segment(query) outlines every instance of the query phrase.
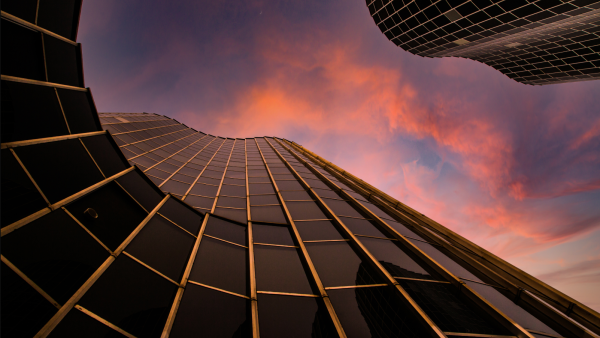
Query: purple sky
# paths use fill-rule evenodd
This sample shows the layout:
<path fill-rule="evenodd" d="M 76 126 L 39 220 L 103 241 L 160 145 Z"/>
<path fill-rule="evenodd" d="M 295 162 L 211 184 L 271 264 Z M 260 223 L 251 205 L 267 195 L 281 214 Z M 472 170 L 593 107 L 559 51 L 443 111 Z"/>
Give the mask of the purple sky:
<path fill-rule="evenodd" d="M 409 54 L 388 41 L 372 21 L 364 1 L 321 0 L 285 1 L 89 1 L 84 1 L 78 39 L 83 45 L 86 86 L 91 87 L 99 112 L 146 112 L 167 115 L 202 132 L 231 137 L 280 136 L 301 144 L 594 309 L 600 310 L 600 187 L 600 81 L 594 81 L 533 87 L 516 83 L 490 67 L 470 60 L 453 58 L 429 59 Z"/>

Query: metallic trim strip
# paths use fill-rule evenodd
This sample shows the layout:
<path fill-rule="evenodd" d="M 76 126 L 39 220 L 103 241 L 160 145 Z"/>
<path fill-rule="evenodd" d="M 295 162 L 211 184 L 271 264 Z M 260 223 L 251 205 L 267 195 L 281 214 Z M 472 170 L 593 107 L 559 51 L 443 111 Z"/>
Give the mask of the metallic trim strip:
<path fill-rule="evenodd" d="M 346 286 L 328 287 L 324 288 L 328 290 L 345 289 L 359 288 L 376 287 L 380 287 L 389 286 L 389 284 L 371 284 L 369 285 L 354 285 Z"/>
<path fill-rule="evenodd" d="M 1 261 L 5 264 L 12 270 L 28 284 L 47 300 L 55 307 L 60 310 L 61 305 L 57 302 L 26 275 L 4 256 L 0 254 Z"/>
<path fill-rule="evenodd" d="M 39 32 L 53 37 L 68 43 L 77 47 L 77 43 L 53 32 L 38 26 L 8 13 L 1 10 L 1 17 L 19 24 L 31 29 Z M 38 11 L 36 8 L 36 17 L 35 21 L 37 22 L 37 17 Z M 38 5 L 39 7 L 39 0 Z"/>
<path fill-rule="evenodd" d="M 1 149 L 21 147 L 22 146 L 28 146 L 37 144 L 54 142 L 59 141 L 71 139 L 75 139 L 83 137 L 87 137 L 106 134 L 108 132 L 103 130 L 101 131 L 92 132 L 77 134 L 73 134 L 57 136 L 45 138 L 34 139 L 19 141 L 12 142 L 2 143 L 0 147 Z"/>
<path fill-rule="evenodd" d="M 29 79 L 6 75 L 1 75 L 0 78 L 2 80 L 22 83 L 45 86 L 50 87 L 68 89 L 70 90 L 83 91 L 85 92 L 89 90 L 86 88 L 79 87 L 61 84 Z"/>
<path fill-rule="evenodd" d="M 110 322 L 90 311 L 86 309 L 79 305 L 75 305 L 75 309 L 76 309 L 89 316 L 116 331 L 127 337 L 131 338 L 135 338 L 137 337 L 127 332 Z"/>
<path fill-rule="evenodd" d="M 322 296 L 318 295 L 310 294 L 288 293 L 284 292 L 264 291 L 257 291 L 258 294 L 267 294 L 276 295 L 291 296 L 308 297 L 315 298 L 319 298 Z"/>
<path fill-rule="evenodd" d="M 191 280 L 187 281 L 192 284 L 198 285 L 204 287 L 218 291 L 236 296 L 247 299 L 250 299 L 250 297 L 236 293 L 222 289 L 211 286 L 197 282 Z"/>
<path fill-rule="evenodd" d="M 122 251 L 122 253 L 135 261 L 141 265 L 152 271 L 165 279 L 178 286 L 180 286 L 181 285 L 173 280 L 147 264 L 135 257 L 131 254 L 125 251 Z"/>

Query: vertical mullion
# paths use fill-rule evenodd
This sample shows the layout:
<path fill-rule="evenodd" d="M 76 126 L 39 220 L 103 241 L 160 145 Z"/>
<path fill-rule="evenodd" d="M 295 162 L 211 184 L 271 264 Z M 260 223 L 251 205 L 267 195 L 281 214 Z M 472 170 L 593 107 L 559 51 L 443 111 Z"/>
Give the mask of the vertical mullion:
<path fill-rule="evenodd" d="M 224 139 L 222 143 L 221 143 L 219 147 L 215 152 L 211 158 L 207 163 L 200 173 L 195 179 L 194 181 L 190 186 L 190 187 L 182 197 L 182 200 L 186 200 L 185 199 L 189 194 L 189 193 L 193 187 L 197 182 L 200 177 L 204 172 L 206 169 L 210 164 L 225 142 L 226 139 Z"/>
<path fill-rule="evenodd" d="M 166 195 L 158 204 L 136 228 L 105 261 L 68 300 L 58 311 L 42 328 L 33 338 L 43 338 L 48 336 L 52 331 L 83 296 L 116 259 L 123 250 L 135 237 L 166 202 L 169 199 L 170 195 Z"/>
<path fill-rule="evenodd" d="M 64 119 L 69 134 L 72 134 L 68 121 L 65 114 L 64 109 L 62 104 L 56 87 L 54 87 L 54 89 L 60 109 Z"/>
<path fill-rule="evenodd" d="M 313 188 L 305 181 L 291 165 L 271 143 L 265 137 L 265 139 L 298 180 L 302 186 L 306 188 L 317 204 L 325 210 L 327 216 L 333 219 L 338 226 L 350 240 L 355 248 L 358 248 L 363 257 L 367 257 L 371 263 L 387 281 L 389 284 L 393 285 L 403 298 L 408 305 L 412 307 L 413 310 L 426 326 L 432 335 L 439 337 L 446 337 L 442 331 L 429 317 L 408 294 L 391 275 L 381 264 L 367 249 L 346 226 L 343 222 L 329 207 L 321 198 Z"/>
<path fill-rule="evenodd" d="M 226 172 L 227 172 L 230 161 L 237 139 L 235 139 L 230 152 L 227 163 L 220 182 L 215 199 L 213 202 L 213 205 L 210 212 L 214 214 L 215 210 L 220 193 L 224 180 Z M 227 140 L 226 138 L 224 142 L 228 141 Z"/>
<path fill-rule="evenodd" d="M 318 288 L 322 298 L 338 334 L 341 338 L 345 338 L 346 334 L 339 320 L 322 282 L 311 259 L 288 209 L 286 204 L 280 192 L 268 165 L 260 148 L 258 141 L 254 139 L 269 176 L 285 214 L 293 231 L 296 240 L 301 250 L 304 259 L 308 266 L 314 281 Z"/>
<path fill-rule="evenodd" d="M 39 8 L 40 0 L 37 0 L 36 9 L 35 20 L 34 22 L 36 26 L 38 21 Z"/>
<path fill-rule="evenodd" d="M 211 214 L 206 213 L 203 220 L 200 230 L 197 237 L 185 270 L 180 283 L 172 306 L 170 311 L 162 333 L 161 338 L 168 338 L 170 334 L 180 304 L 194 263 L 208 220 Z"/>
<path fill-rule="evenodd" d="M 250 199 L 248 173 L 247 139 L 245 139 L 244 147 L 245 155 L 245 175 L 247 216 L 247 231 L 248 237 L 249 259 L 250 285 L 250 291 L 252 323 L 252 330 L 253 338 L 259 338 L 260 335 L 259 326 L 256 279 L 253 237 L 253 231 L 251 219 Z"/>

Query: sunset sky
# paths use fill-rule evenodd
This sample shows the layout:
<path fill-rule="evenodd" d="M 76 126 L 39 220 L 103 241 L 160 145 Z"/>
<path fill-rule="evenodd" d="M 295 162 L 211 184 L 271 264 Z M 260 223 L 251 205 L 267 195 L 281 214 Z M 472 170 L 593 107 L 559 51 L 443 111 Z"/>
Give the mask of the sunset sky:
<path fill-rule="evenodd" d="M 86 86 L 91 88 L 99 112 L 145 112 L 166 115 L 200 131 L 226 137 L 278 136 L 295 141 L 592 308 L 600 312 L 600 147 L 600 81 L 594 81 L 533 87 L 514 82 L 496 70 L 472 60 L 453 58 L 431 59 L 413 55 L 395 46 L 381 33 L 370 16 L 364 0 L 232 1 L 142 1 L 84 0 L 78 39 L 82 43 Z"/>

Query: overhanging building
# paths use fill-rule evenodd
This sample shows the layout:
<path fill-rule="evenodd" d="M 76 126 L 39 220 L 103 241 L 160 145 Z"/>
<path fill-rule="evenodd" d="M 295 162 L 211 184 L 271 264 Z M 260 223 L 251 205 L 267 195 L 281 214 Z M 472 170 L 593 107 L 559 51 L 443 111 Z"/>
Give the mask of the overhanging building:
<path fill-rule="evenodd" d="M 426 57 L 447 57 L 451 56 L 472 59 L 493 67 L 515 81 L 532 85 L 539 85 L 600 79 L 600 0 L 592 0 L 427 0 L 366 0 L 369 11 L 380 30 L 395 44 L 410 53 Z"/>
<path fill-rule="evenodd" d="M 97 113 L 90 89 L 84 87 L 80 48 L 74 41 L 76 33 L 54 27 L 77 27 L 79 3 L 64 13 L 44 12 L 41 0 L 37 16 L 23 9 L 17 17 L 4 0 L 2 6 L 2 337 L 473 337 L 596 337 L 600 330 L 600 314 L 515 267 L 294 142 L 275 137 L 227 138 L 204 134 L 162 115 L 139 113 Z"/>

